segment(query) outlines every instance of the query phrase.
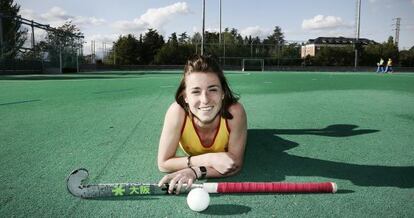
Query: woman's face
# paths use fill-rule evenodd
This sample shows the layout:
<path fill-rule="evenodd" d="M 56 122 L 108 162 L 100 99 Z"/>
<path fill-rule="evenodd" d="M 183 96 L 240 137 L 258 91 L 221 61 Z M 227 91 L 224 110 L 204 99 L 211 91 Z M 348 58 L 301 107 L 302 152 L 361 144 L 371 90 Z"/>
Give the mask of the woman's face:
<path fill-rule="evenodd" d="M 222 101 L 224 98 L 224 93 L 222 89 L 220 81 L 217 75 L 213 73 L 197 72 L 193 72 L 186 76 L 185 82 L 186 84 L 185 95 L 184 95 L 186 103 L 187 103 L 192 114 L 202 123 L 207 124 L 212 123 L 219 112 L 222 106 Z"/>

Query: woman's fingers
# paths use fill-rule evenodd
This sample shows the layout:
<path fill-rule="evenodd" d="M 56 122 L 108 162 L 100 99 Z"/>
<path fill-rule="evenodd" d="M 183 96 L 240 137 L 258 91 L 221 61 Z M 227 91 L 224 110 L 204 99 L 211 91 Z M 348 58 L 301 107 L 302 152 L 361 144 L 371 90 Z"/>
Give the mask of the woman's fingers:
<path fill-rule="evenodd" d="M 180 193 L 181 188 L 183 184 L 182 180 L 184 179 L 182 178 L 179 180 L 178 181 L 175 192 L 177 195 Z"/>
<path fill-rule="evenodd" d="M 186 185 L 186 190 L 190 189 L 193 183 L 193 179 L 189 178 L 191 179 L 188 179 L 187 186 Z"/>
<path fill-rule="evenodd" d="M 160 187 L 165 184 L 168 184 L 168 193 L 174 193 L 179 194 L 184 184 L 186 190 L 190 189 L 194 181 L 193 176 L 193 172 L 187 169 L 182 171 L 166 175 L 159 181 L 158 186 Z"/>
<path fill-rule="evenodd" d="M 174 178 L 170 180 L 168 192 L 170 194 L 174 192 L 175 185 L 179 180 L 181 176 L 180 174 L 177 174 Z"/>
<path fill-rule="evenodd" d="M 158 186 L 160 187 L 165 184 L 169 182 L 169 178 L 171 174 L 168 174 L 166 175 L 159 181 Z"/>

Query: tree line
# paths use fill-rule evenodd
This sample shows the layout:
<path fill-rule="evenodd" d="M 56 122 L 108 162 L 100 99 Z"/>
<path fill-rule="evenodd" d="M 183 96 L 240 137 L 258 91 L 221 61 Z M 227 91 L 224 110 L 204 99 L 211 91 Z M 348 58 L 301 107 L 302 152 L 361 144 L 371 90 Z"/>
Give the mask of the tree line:
<path fill-rule="evenodd" d="M 201 44 L 201 33 L 194 33 L 191 37 L 185 32 L 180 34 L 172 33 L 167 40 L 154 29 L 150 29 L 143 35 L 141 34 L 137 37 L 131 34 L 120 36 L 114 43 L 112 49 L 102 62 L 107 64 L 114 63 L 123 65 L 136 64 L 143 64 L 147 65 L 158 64 L 170 64 L 175 65 L 180 64 L 184 64 L 188 57 L 200 52 Z M 235 57 L 256 58 L 270 57 L 273 58 L 281 58 L 300 59 L 300 44 L 296 43 L 286 44 L 283 33 L 280 27 L 276 26 L 272 34 L 262 41 L 259 37 L 242 37 L 236 28 L 226 28 L 222 34 L 222 43 L 219 42 L 219 33 L 215 32 L 205 32 L 205 40 L 204 53 L 219 58 L 227 57 L 231 59 Z"/>
<path fill-rule="evenodd" d="M 347 45 L 340 47 L 321 47 L 318 51 L 315 56 L 302 59 L 300 54 L 302 43 L 291 43 L 286 41 L 282 30 L 279 26 L 275 26 L 273 33 L 262 40 L 258 37 L 254 37 L 250 36 L 242 37 L 236 28 L 226 28 L 222 34 L 222 41 L 220 45 L 219 40 L 219 33 L 215 32 L 206 32 L 204 52 L 217 58 L 229 65 L 233 64 L 240 65 L 240 58 L 260 58 L 265 59 L 265 65 L 298 66 L 298 65 L 315 66 L 354 66 L 355 51 L 354 45 Z M 154 29 L 149 29 L 146 33 L 137 38 L 131 34 L 124 36 L 120 36 L 114 44 L 112 51 L 106 56 L 103 62 L 109 64 L 113 63 L 120 64 L 138 64 L 151 65 L 153 64 L 170 65 L 184 64 L 187 58 L 192 55 L 200 52 L 201 34 L 196 32 L 193 36 L 189 36 L 186 32 L 180 34 L 172 33 L 166 40 Z M 374 66 L 380 58 L 388 59 L 392 58 L 395 65 L 406 67 L 414 67 L 414 46 L 407 50 L 403 50 L 399 51 L 391 35 L 387 41 L 381 43 L 358 46 L 359 56 L 358 66 Z"/>

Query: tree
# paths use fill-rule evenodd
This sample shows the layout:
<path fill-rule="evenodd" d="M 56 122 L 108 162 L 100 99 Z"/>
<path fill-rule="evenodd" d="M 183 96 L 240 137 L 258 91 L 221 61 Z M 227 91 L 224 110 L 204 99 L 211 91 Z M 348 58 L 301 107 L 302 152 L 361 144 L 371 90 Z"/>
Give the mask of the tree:
<path fill-rule="evenodd" d="M 113 49 L 115 54 L 114 54 L 116 58 L 116 64 L 125 65 L 139 64 L 141 60 L 141 51 L 142 43 L 138 40 L 133 35 L 129 34 L 126 36 L 120 36 L 116 42 L 114 43 L 114 47 Z"/>
<path fill-rule="evenodd" d="M 368 44 L 370 45 L 362 46 L 361 49 L 361 56 L 359 60 L 359 64 L 362 66 L 375 66 L 375 65 L 379 60 L 382 56 L 383 50 L 383 45 L 379 44 Z"/>
<path fill-rule="evenodd" d="M 315 65 L 318 66 L 352 66 L 354 55 L 353 50 L 353 46 L 346 46 L 342 47 L 321 47 L 319 51 L 317 53 L 313 58 L 311 62 Z"/>
<path fill-rule="evenodd" d="M 199 44 L 201 43 L 201 39 L 202 37 L 200 33 L 196 32 L 195 32 L 193 36 L 191 38 L 191 43 L 194 44 Z"/>
<path fill-rule="evenodd" d="M 268 55 L 271 56 L 275 56 L 279 58 L 280 58 L 281 54 L 280 49 L 281 51 L 281 47 L 285 44 L 284 35 L 281 28 L 279 26 L 275 26 L 275 27 L 272 34 L 265 39 L 263 43 L 265 44 L 269 44 L 274 45 L 274 48 L 273 46 L 269 49 L 267 49 L 268 51 Z"/>
<path fill-rule="evenodd" d="M 47 54 L 49 61 L 57 67 L 61 57 L 62 59 L 63 67 L 63 71 L 73 71 L 76 67 L 76 61 L 78 49 L 82 46 L 83 42 L 83 34 L 78 27 L 69 21 L 52 31 L 49 31 L 48 30 L 44 45 L 40 49 Z"/>
<path fill-rule="evenodd" d="M 297 43 L 291 43 L 293 44 L 284 45 L 282 51 L 283 63 L 281 64 L 286 65 L 300 65 L 302 62 L 300 55 L 301 56 L 300 51 L 301 53 L 301 45 Z"/>
<path fill-rule="evenodd" d="M 267 37 L 267 42 L 271 43 L 272 44 L 277 44 L 275 45 L 283 44 L 285 43 L 284 36 L 284 35 L 281 28 L 279 26 L 275 26 L 275 27 L 272 34 L 271 35 Z"/>
<path fill-rule="evenodd" d="M 414 46 L 408 50 L 404 50 L 400 51 L 399 58 L 399 62 L 401 66 L 406 67 L 414 67 Z"/>
<path fill-rule="evenodd" d="M 158 64 L 172 64 L 176 65 L 185 63 L 189 56 L 195 53 L 195 47 L 189 44 L 182 44 L 178 43 L 179 40 L 177 41 L 176 33 L 172 33 L 172 34 L 169 38 L 168 42 L 162 46 L 162 47 L 157 53 L 155 56 L 155 63 Z"/>
<path fill-rule="evenodd" d="M 186 32 L 183 32 L 183 33 L 179 35 L 179 37 L 178 41 L 180 44 L 184 44 L 188 42 L 189 38 Z"/>
<path fill-rule="evenodd" d="M 178 40 L 177 35 L 174 31 L 174 33 L 172 33 L 168 40 L 168 43 L 172 44 L 176 46 L 178 46 Z"/>
<path fill-rule="evenodd" d="M 143 48 L 142 53 L 143 63 L 146 64 L 153 64 L 154 62 L 154 58 L 157 53 L 162 47 L 165 43 L 162 35 L 158 34 L 157 30 L 152 29 L 148 29 L 148 32 L 144 35 L 143 40 Z"/>
<path fill-rule="evenodd" d="M 389 36 L 388 40 L 382 44 L 383 46 L 383 54 L 382 54 L 385 60 L 386 59 L 391 58 L 394 62 L 394 64 L 397 64 L 398 62 L 398 48 L 395 44 L 394 42 L 394 38 L 391 36 Z"/>
<path fill-rule="evenodd" d="M 17 3 L 13 3 L 15 0 L 0 0 L 0 12 L 4 17 L 0 19 L 2 27 L 3 33 L 0 39 L 2 39 L 2 42 L 0 42 L 0 60 L 10 59 L 14 59 L 17 55 L 19 50 L 23 45 L 27 38 L 27 30 L 21 29 L 21 23 L 14 19 L 18 14 L 20 10 L 20 5 L 17 5 Z"/>

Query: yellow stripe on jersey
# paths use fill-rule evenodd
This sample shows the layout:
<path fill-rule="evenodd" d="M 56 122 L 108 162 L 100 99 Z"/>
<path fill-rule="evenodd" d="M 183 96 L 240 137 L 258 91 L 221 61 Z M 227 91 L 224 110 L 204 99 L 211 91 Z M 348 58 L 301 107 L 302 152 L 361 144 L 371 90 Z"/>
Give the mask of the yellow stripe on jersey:
<path fill-rule="evenodd" d="M 227 122 L 225 118 L 220 117 L 220 123 L 213 142 L 211 145 L 203 145 L 197 133 L 192 120 L 189 116 L 186 116 L 179 144 L 181 149 L 188 155 L 192 156 L 206 153 L 223 152 L 228 151 L 229 134 L 230 132 L 227 126 Z"/>

